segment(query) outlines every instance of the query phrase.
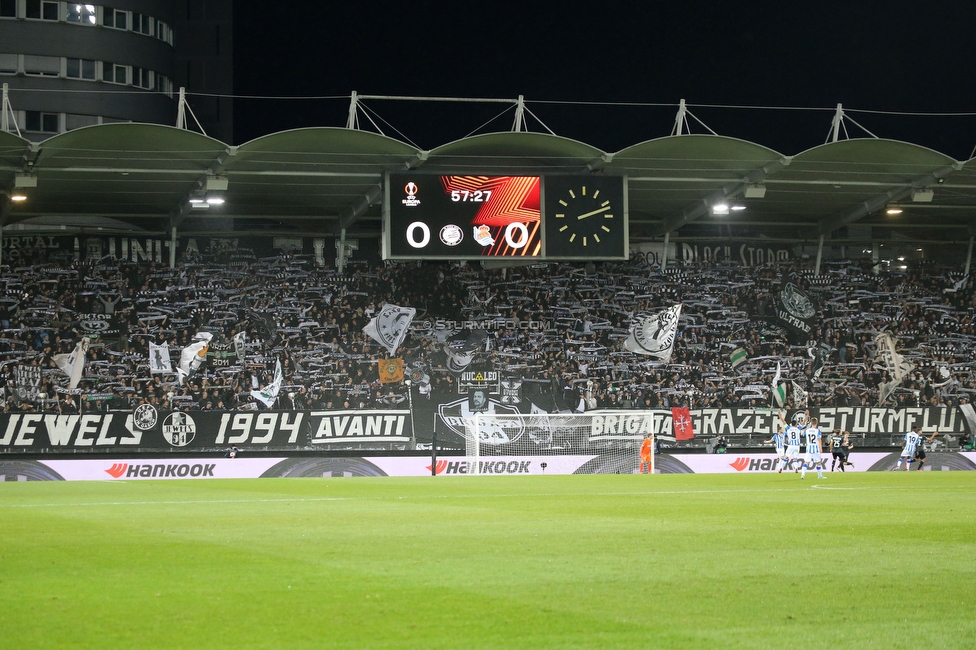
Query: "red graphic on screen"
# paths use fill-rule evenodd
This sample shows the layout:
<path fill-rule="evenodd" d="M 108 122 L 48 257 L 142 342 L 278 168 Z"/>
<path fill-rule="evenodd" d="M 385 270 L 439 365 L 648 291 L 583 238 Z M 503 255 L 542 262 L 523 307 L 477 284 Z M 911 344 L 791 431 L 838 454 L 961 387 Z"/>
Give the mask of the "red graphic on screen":
<path fill-rule="evenodd" d="M 505 226 L 514 222 L 528 223 L 540 221 L 540 177 L 519 177 L 509 176 L 499 177 L 477 176 L 442 176 L 441 180 L 447 194 L 454 191 L 467 192 L 469 197 L 477 192 L 489 191 L 490 195 L 486 201 L 482 202 L 478 212 L 472 221 L 472 225 Z"/>
<path fill-rule="evenodd" d="M 539 177 L 503 176 L 442 176 L 441 180 L 446 194 L 452 195 L 452 200 L 462 203 L 471 203 L 480 207 L 470 223 L 478 230 L 473 234 L 485 241 L 485 228 L 489 228 L 493 242 L 482 249 L 482 256 L 538 256 L 541 252 L 541 238 L 540 181 Z M 514 230 L 509 227 L 518 224 Z"/>

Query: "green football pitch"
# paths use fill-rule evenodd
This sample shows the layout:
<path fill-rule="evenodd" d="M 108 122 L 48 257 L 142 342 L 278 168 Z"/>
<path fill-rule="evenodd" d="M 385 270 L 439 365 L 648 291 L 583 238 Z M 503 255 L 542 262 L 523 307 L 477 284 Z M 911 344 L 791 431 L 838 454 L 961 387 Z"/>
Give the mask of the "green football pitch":
<path fill-rule="evenodd" d="M 369 478 L 0 483 L 0 648 L 461 648 L 465 647 L 642 648 L 952 648 L 976 648 L 976 472 L 829 473 L 825 480 L 791 474 L 727 475 Z"/>

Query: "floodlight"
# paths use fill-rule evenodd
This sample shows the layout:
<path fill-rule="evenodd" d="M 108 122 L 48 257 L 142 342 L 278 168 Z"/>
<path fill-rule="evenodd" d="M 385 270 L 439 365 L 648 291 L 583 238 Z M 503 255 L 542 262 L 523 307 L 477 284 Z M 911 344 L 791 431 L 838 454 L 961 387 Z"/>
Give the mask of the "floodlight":
<path fill-rule="evenodd" d="M 761 183 L 755 183 L 747 186 L 744 191 L 744 198 L 764 198 L 766 191 L 766 187 Z"/>
<path fill-rule="evenodd" d="M 19 173 L 15 174 L 14 183 L 14 188 L 28 188 L 37 187 L 37 177 L 31 174 Z"/>

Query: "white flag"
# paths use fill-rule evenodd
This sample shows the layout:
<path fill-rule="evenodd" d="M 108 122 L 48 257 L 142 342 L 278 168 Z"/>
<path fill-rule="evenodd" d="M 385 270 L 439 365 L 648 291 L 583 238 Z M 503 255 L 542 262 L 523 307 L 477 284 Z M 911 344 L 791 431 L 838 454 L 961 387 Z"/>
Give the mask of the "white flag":
<path fill-rule="evenodd" d="M 213 334 L 206 332 L 197 332 L 190 344 L 182 350 L 177 374 L 180 385 L 200 367 L 205 359 Z"/>
<path fill-rule="evenodd" d="M 879 382 L 879 398 L 878 405 L 879 407 L 884 405 L 888 398 L 894 391 L 898 383 L 895 379 L 889 382 Z"/>
<path fill-rule="evenodd" d="M 877 359 L 883 364 L 894 379 L 895 385 L 900 384 L 904 377 L 910 373 L 914 368 L 913 364 L 907 361 L 899 354 L 895 350 L 895 339 L 889 332 L 881 332 L 875 336 L 875 346 L 877 353 Z"/>
<path fill-rule="evenodd" d="M 411 322 L 416 313 L 416 308 L 405 308 L 387 303 L 382 309 L 363 329 L 364 333 L 386 348 L 392 357 L 406 336 Z"/>
<path fill-rule="evenodd" d="M 160 345 L 149 343 L 149 353 L 150 371 L 152 374 L 161 373 L 173 373 L 168 343 L 164 343 Z"/>
<path fill-rule="evenodd" d="M 263 403 L 266 407 L 271 408 L 277 399 L 283 381 L 280 359 L 276 361 L 276 365 L 273 381 L 261 390 L 252 390 L 251 395 L 257 400 Z"/>
<path fill-rule="evenodd" d="M 791 380 L 792 388 L 793 389 L 795 406 L 799 408 L 807 408 L 808 393 L 795 382 Z"/>
<path fill-rule="evenodd" d="M 233 339 L 233 343 L 238 362 L 239 363 L 243 363 L 246 350 L 246 333 L 242 331 L 234 335 Z"/>
<path fill-rule="evenodd" d="M 786 385 L 781 383 L 781 367 L 779 362 L 777 362 L 777 367 L 776 372 L 772 381 L 772 392 L 774 401 L 776 406 L 781 407 L 785 404 L 786 390 Z"/>
<path fill-rule="evenodd" d="M 655 357 L 664 361 L 669 361 L 672 354 L 682 307 L 680 303 L 657 314 L 636 319 L 629 337 L 624 344 L 624 348 L 632 352 Z"/>
<path fill-rule="evenodd" d="M 71 390 L 75 389 L 83 376 L 85 361 L 85 356 L 90 344 L 90 339 L 82 337 L 71 354 L 59 354 L 54 356 L 53 360 L 57 367 L 67 374 L 70 379 L 68 388 Z"/>

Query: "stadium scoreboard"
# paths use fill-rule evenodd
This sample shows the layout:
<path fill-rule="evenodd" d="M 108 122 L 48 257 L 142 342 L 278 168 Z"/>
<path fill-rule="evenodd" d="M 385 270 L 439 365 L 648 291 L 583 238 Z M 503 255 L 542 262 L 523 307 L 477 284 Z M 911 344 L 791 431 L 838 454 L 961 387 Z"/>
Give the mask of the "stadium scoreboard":
<path fill-rule="evenodd" d="M 595 175 L 457 175 L 422 173 L 389 173 L 386 177 L 383 211 L 383 258 L 393 260 L 439 259 L 470 260 L 493 258 L 519 258 L 539 260 L 624 260 L 628 258 L 627 177 Z"/>

